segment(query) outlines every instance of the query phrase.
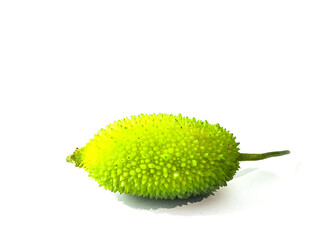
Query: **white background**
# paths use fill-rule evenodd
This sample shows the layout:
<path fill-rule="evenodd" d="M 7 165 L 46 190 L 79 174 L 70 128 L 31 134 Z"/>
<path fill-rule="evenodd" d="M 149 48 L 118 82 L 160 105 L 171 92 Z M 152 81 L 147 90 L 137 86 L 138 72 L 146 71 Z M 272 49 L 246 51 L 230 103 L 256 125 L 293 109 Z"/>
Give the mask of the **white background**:
<path fill-rule="evenodd" d="M 1 0 L 0 5 L 0 122 L 0 183 L 1 187 L 0 210 L 0 238 L 5 240 L 20 239 L 319 239 L 319 120 L 320 40 L 320 0 L 216 1 L 161 0 L 99 1 L 27 1 Z M 220 124 L 234 133 L 240 143 L 241 152 L 257 153 L 275 150 L 291 150 L 291 155 L 255 162 L 243 162 L 239 171 L 228 185 L 206 199 L 193 199 L 189 201 L 157 201 L 115 194 L 100 188 L 84 171 L 66 163 L 65 158 L 77 147 L 83 146 L 101 128 L 119 119 L 142 113 L 174 113 Z"/>

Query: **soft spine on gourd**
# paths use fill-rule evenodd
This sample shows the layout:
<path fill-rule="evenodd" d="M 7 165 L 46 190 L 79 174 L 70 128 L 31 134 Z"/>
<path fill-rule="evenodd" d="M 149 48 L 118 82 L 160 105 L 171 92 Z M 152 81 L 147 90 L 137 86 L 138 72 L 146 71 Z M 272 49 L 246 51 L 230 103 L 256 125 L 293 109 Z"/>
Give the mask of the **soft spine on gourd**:
<path fill-rule="evenodd" d="M 100 130 L 83 148 L 77 149 L 67 158 L 67 162 L 72 162 L 78 167 L 84 168 L 94 180 L 106 189 L 114 192 L 127 193 L 134 195 L 160 199 L 186 198 L 197 195 L 210 193 L 222 186 L 226 186 L 228 181 L 232 179 L 239 167 L 239 161 L 246 161 L 259 160 L 271 157 L 285 155 L 290 151 L 282 151 L 259 154 L 253 154 L 239 153 L 238 143 L 232 133 L 217 124 L 210 124 L 206 121 L 199 121 L 194 118 L 182 117 L 180 114 L 176 116 L 171 114 L 154 114 L 148 115 L 142 114 L 117 121 Z"/>

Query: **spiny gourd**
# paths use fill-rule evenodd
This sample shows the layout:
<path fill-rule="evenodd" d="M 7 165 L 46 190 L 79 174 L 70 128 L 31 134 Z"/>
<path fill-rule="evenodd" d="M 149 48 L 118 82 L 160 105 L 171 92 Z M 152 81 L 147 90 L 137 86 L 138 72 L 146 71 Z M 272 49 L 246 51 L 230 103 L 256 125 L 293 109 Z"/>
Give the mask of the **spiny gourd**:
<path fill-rule="evenodd" d="M 239 161 L 252 160 L 258 160 L 270 157 L 288 154 L 289 151 L 272 152 L 261 154 L 245 154 L 239 153 L 238 143 L 232 133 L 217 124 L 210 124 L 206 121 L 200 121 L 193 118 L 184 117 L 180 114 L 176 116 L 171 114 L 154 114 L 148 115 L 143 114 L 116 121 L 101 130 L 83 147 L 75 150 L 71 155 L 67 157 L 67 161 L 74 163 L 76 167 L 84 168 L 99 185 L 111 191 L 158 199 L 171 199 L 178 198 L 183 199 L 193 196 L 211 193 L 222 186 L 226 186 L 227 182 L 232 179 L 239 167 Z"/>

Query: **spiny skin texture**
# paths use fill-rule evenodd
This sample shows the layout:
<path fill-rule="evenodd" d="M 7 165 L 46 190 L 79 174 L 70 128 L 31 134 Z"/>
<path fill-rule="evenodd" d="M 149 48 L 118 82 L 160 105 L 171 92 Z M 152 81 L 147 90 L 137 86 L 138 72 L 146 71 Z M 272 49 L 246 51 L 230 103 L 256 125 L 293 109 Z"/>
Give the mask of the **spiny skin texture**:
<path fill-rule="evenodd" d="M 200 121 L 179 115 L 159 114 L 143 115 L 135 116 L 117 121 L 100 130 L 83 148 L 77 150 L 66 159 L 70 162 L 74 162 L 76 166 L 82 167 L 103 187 L 111 191 L 159 199 L 187 198 L 193 195 L 209 194 L 222 186 L 226 186 L 226 182 L 232 179 L 239 167 L 239 143 L 235 142 L 235 137 L 225 129 L 218 124 L 211 125 L 206 121 Z"/>

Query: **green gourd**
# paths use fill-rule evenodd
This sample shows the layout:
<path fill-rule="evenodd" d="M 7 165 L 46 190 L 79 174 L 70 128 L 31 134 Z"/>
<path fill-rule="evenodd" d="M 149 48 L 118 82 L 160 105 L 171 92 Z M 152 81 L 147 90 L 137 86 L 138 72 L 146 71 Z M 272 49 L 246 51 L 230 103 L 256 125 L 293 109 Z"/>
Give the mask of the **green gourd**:
<path fill-rule="evenodd" d="M 143 114 L 116 121 L 101 130 L 83 147 L 78 148 L 67 158 L 67 162 L 72 162 L 78 167 L 83 168 L 88 172 L 90 177 L 96 180 L 99 185 L 111 191 L 158 199 L 172 199 L 176 198 L 185 199 L 191 196 L 209 194 L 221 187 L 227 185 L 227 181 L 231 180 L 239 168 L 239 161 L 258 160 L 290 153 L 289 151 L 272 152 L 261 154 L 249 154 L 239 153 L 238 143 L 232 133 L 217 124 L 210 124 L 206 121 L 200 121 L 193 118 L 184 117 L 180 114 L 176 116 L 171 114 Z"/>

